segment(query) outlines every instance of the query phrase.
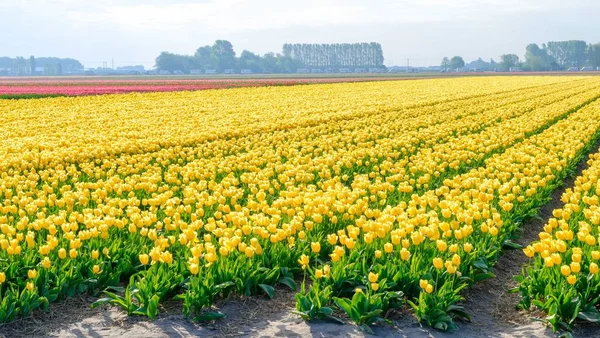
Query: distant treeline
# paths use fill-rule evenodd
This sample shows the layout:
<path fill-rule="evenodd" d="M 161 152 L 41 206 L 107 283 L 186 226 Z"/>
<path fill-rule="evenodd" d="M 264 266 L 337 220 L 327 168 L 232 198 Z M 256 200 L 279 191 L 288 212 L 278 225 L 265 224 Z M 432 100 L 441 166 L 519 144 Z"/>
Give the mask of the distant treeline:
<path fill-rule="evenodd" d="M 166 52 L 162 52 L 156 59 L 156 69 L 172 72 L 177 71 L 188 73 L 194 70 L 214 70 L 220 73 L 230 70 L 237 72 L 244 69 L 256 73 L 291 73 L 303 68 L 335 69 L 359 67 L 364 68 L 382 68 L 384 59 L 380 43 L 330 44 L 285 44 L 281 53 L 268 53 L 261 56 L 252 52 L 245 50 L 237 57 L 230 42 L 226 40 L 217 40 L 212 46 L 206 45 L 197 49 L 194 55 L 182 55 Z"/>
<path fill-rule="evenodd" d="M 19 57 L 14 58 L 6 57 L 0 57 L 0 75 L 60 75 L 64 73 L 81 73 L 85 67 L 77 60 L 69 58 L 43 57 L 38 57 L 30 56 L 29 58 Z"/>
<path fill-rule="evenodd" d="M 551 41 L 540 46 L 534 43 L 527 45 L 525 50 L 524 61 L 517 54 L 502 54 L 498 63 L 492 59 L 488 62 L 481 59 L 465 64 L 461 57 L 456 56 L 451 59 L 445 58 L 442 60 L 441 67 L 450 69 L 461 68 L 488 70 L 498 70 L 507 71 L 514 67 L 524 71 L 550 71 L 567 70 L 572 67 L 580 69 L 584 67 L 592 67 L 595 69 L 600 66 L 600 43 L 590 44 L 582 40 L 570 40 L 568 41 Z"/>
<path fill-rule="evenodd" d="M 370 43 L 364 43 L 322 44 L 283 44 L 283 55 L 289 57 L 298 62 L 305 67 L 313 68 L 382 68 L 384 60 L 382 48 L 379 43 L 372 42 Z"/>

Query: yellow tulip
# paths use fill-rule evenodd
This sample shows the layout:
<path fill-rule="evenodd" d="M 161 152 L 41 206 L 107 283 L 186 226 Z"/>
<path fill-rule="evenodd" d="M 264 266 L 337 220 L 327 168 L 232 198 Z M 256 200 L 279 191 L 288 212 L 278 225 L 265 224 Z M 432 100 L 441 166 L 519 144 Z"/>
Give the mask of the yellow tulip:
<path fill-rule="evenodd" d="M 139 256 L 139 260 L 142 265 L 147 265 L 149 262 L 149 255 L 147 254 L 140 254 Z"/>
<path fill-rule="evenodd" d="M 298 262 L 301 266 L 303 270 L 307 268 L 306 267 L 309 263 L 309 257 L 307 255 L 303 254 L 298 260 Z"/>
<path fill-rule="evenodd" d="M 331 272 L 331 268 L 329 264 L 328 266 L 327 264 L 323 266 L 323 273 L 325 277 L 329 278 Z"/>
<path fill-rule="evenodd" d="M 402 260 L 407 261 L 410 257 L 410 250 L 409 252 L 406 248 L 402 248 L 400 251 L 400 256 Z"/>
<path fill-rule="evenodd" d="M 196 264 L 190 264 L 189 267 L 190 273 L 194 275 L 197 275 L 199 272 L 199 266 Z"/>
<path fill-rule="evenodd" d="M 392 243 L 385 243 L 384 246 L 384 251 L 387 253 L 391 253 L 393 251 L 393 247 Z"/>
<path fill-rule="evenodd" d="M 254 248 L 249 246 L 245 248 L 244 252 L 247 258 L 252 258 L 255 252 Z"/>
<path fill-rule="evenodd" d="M 67 253 L 65 249 L 64 248 L 60 248 L 58 251 L 58 255 L 60 259 L 65 259 L 67 257 Z"/>

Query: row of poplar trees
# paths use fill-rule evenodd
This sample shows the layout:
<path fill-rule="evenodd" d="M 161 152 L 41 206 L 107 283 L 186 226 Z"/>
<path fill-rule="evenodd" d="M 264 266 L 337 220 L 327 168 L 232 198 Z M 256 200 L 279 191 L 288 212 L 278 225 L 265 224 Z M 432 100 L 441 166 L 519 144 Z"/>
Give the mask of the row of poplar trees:
<path fill-rule="evenodd" d="M 349 43 L 327 44 L 284 44 L 282 51 L 284 56 L 291 58 L 307 68 L 353 68 L 357 67 L 364 68 L 383 68 L 384 57 L 381 45 L 375 42 L 369 43 Z"/>

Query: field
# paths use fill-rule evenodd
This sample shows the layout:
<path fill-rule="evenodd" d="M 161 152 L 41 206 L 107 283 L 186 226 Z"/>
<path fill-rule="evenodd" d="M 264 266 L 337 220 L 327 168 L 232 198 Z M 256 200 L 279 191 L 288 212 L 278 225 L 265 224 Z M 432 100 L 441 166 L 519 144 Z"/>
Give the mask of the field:
<path fill-rule="evenodd" d="M 580 322 L 600 322 L 600 252 L 598 248 L 600 154 L 595 152 L 600 135 L 600 76 L 495 76 L 386 81 L 346 78 L 353 83 L 314 83 L 322 80 L 210 80 L 210 88 L 243 87 L 224 90 L 200 90 L 204 80 L 155 80 L 143 85 L 122 80 L 81 80 L 61 84 L 57 81 L 0 85 L 0 95 L 10 86 L 19 89 L 10 94 L 40 94 L 46 87 L 74 89 L 75 96 L 0 101 L 0 286 L 0 322 L 21 322 L 85 296 L 92 307 L 153 319 L 174 311 L 191 321 L 217 326 L 225 320 L 223 304 L 241 299 L 271 299 L 277 305 L 280 293 L 294 299 L 291 315 L 311 323 L 323 321 L 354 323 L 360 332 L 380 332 L 383 336 L 430 334 L 394 317 L 415 318 L 423 326 L 467 336 L 479 336 L 462 328 L 470 320 L 484 323 L 485 304 L 477 304 L 482 284 L 502 289 L 497 298 L 508 297 L 505 310 L 520 318 L 540 317 L 554 330 L 576 330 Z M 150 91 L 108 95 L 105 88 L 128 88 L 147 85 Z M 559 188 L 578 176 L 555 204 Z M 191 86 L 161 93 L 161 87 Z M 331 336 L 358 333 L 337 330 Z M 532 227 L 540 215 L 544 222 Z M 544 209 L 553 214 L 545 220 Z"/>
<path fill-rule="evenodd" d="M 78 76 L 36 77 L 0 77 L 0 99 L 24 99 L 50 97 L 113 94 L 120 94 L 134 92 L 157 92 L 190 91 L 244 87 L 275 86 L 282 86 L 307 84 L 377 81 L 471 76 L 516 76 L 525 74 L 534 75 L 552 75 L 552 73 L 486 73 L 376 73 L 354 74 L 268 74 L 228 75 L 196 75 L 166 76 L 153 75 L 145 76 Z M 561 76 L 579 74 L 567 73 L 560 73 Z"/>
<path fill-rule="evenodd" d="M 312 74 L 290 76 L 270 75 L 255 75 L 237 76 L 233 75 L 173 76 L 128 76 L 44 77 L 0 77 L 0 99 L 15 99 L 69 96 L 119 94 L 134 92 L 156 92 L 189 91 L 243 87 L 274 86 L 280 86 L 306 84 L 371 81 L 376 80 L 380 81 L 393 79 L 412 78 L 419 77 L 419 74 L 409 74 L 393 75 L 383 74 L 345 75 L 341 74 L 337 76 Z"/>

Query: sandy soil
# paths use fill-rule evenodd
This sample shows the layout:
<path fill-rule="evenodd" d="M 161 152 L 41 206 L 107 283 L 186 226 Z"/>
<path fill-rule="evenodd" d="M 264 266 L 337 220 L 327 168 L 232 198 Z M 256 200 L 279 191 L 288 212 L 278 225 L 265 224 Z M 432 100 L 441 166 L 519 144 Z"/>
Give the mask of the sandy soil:
<path fill-rule="evenodd" d="M 129 317 L 117 308 L 107 306 L 95 309 L 88 307 L 95 299 L 88 296 L 77 297 L 53 304 L 48 312 L 38 311 L 30 317 L 0 327 L 0 337 L 18 338 L 23 337 L 137 337 L 188 337 L 192 336 L 211 337 L 362 337 L 369 336 L 352 324 L 340 324 L 322 321 L 307 323 L 291 313 L 294 308 L 294 293 L 287 289 L 277 287 L 275 299 L 271 300 L 261 296 L 227 299 L 216 304 L 216 308 L 226 314 L 226 318 L 213 323 L 199 325 L 186 320 L 181 312 L 181 304 L 174 301 L 163 304 L 158 318 L 153 321 L 139 317 Z M 519 274 L 527 260 L 520 250 L 509 250 L 504 252 L 495 267 L 496 278 L 481 282 L 468 289 L 464 295 L 466 299 L 462 304 L 472 317 L 472 322 L 458 322 L 459 328 L 456 333 L 445 333 L 421 326 L 408 309 L 392 313 L 387 324 L 373 327 L 377 337 L 397 337 L 557 337 L 539 319 L 543 314 L 517 311 L 518 296 L 507 291 L 517 285 L 512 276 Z M 561 206 L 560 197 L 565 188 L 571 186 L 574 178 L 587 166 L 583 160 L 573 176 L 565 181 L 564 186 L 555 191 L 550 202 L 540 209 L 539 216 L 525 223 L 518 243 L 525 244 L 535 239 L 554 208 Z M 591 325 L 579 327 L 573 337 L 600 337 L 600 327 Z"/>

